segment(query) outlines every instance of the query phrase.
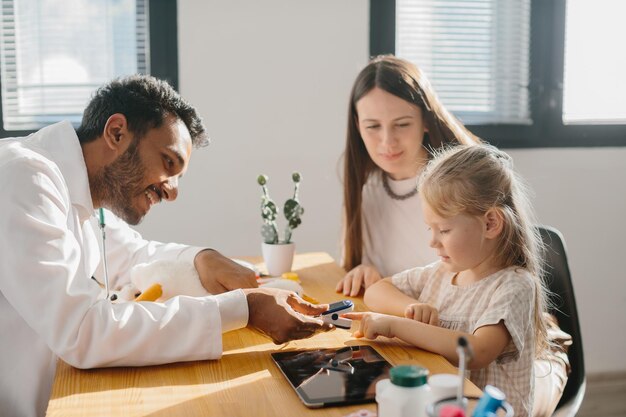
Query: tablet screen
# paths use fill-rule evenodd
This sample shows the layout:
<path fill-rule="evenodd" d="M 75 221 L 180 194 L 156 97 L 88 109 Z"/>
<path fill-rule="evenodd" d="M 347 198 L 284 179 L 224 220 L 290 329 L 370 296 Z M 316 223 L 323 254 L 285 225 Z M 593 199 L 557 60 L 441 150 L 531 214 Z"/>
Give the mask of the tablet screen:
<path fill-rule="evenodd" d="M 335 349 L 326 349 L 304 350 L 272 353 L 271 356 L 304 403 L 309 407 L 335 406 L 375 401 L 375 386 L 377 381 L 388 377 L 391 366 L 379 353 L 370 346 L 351 346 Z"/>

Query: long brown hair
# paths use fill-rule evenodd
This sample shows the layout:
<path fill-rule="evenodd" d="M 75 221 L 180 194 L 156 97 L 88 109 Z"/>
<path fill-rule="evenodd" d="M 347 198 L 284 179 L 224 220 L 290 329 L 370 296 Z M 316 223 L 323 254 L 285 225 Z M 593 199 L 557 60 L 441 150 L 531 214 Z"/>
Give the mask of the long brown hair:
<path fill-rule="evenodd" d="M 343 268 L 350 270 L 361 263 L 363 246 L 362 203 L 362 189 L 371 174 L 380 170 L 369 156 L 358 128 L 358 118 L 356 103 L 373 89 L 377 87 L 422 109 L 424 124 L 428 131 L 424 135 L 422 144 L 430 156 L 434 150 L 453 144 L 475 144 L 482 141 L 470 132 L 451 114 L 441 104 L 424 73 L 414 63 L 389 55 L 375 57 L 360 73 L 355 80 L 350 97 L 346 145 L 344 155 L 344 261 Z"/>
<path fill-rule="evenodd" d="M 501 213 L 503 220 L 503 229 L 498 239 L 495 257 L 496 262 L 503 267 L 518 266 L 529 271 L 533 277 L 535 290 L 534 323 L 537 352 L 541 352 L 548 343 L 547 330 L 542 314 L 548 307 L 548 291 L 542 278 L 544 269 L 542 264 L 543 242 L 539 233 L 525 183 L 513 168 L 513 162 L 509 155 L 490 145 L 480 146 L 457 146 L 439 152 L 424 169 L 419 182 L 419 191 L 424 201 L 441 217 L 450 217 L 463 213 L 473 216 L 483 216 L 489 209 L 496 209 Z"/>

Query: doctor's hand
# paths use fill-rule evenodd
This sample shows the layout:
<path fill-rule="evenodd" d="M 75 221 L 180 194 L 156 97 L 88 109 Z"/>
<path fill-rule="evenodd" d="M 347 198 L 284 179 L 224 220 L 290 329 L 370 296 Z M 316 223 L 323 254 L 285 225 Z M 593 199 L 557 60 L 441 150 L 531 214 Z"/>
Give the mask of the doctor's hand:
<path fill-rule="evenodd" d="M 194 260 L 194 265 L 197 271 L 202 285 L 210 294 L 217 294 L 240 288 L 254 288 L 258 287 L 255 273 L 250 269 L 241 265 L 222 255 L 218 252 L 212 249 L 205 249 L 198 253 Z"/>
<path fill-rule="evenodd" d="M 328 304 L 313 305 L 303 300 L 293 292 L 284 290 L 268 288 L 244 289 L 248 301 L 249 313 L 248 327 L 254 328 L 271 339 L 277 344 L 281 344 L 291 340 L 307 338 L 312 336 L 319 331 L 328 331 L 334 327 L 324 322 L 321 318 L 312 316 L 318 316 L 328 309 Z"/>
<path fill-rule="evenodd" d="M 361 264 L 354 268 L 346 274 L 346 276 L 339 281 L 336 287 L 336 292 L 343 292 L 344 295 L 354 297 L 358 295 L 362 287 L 366 289 L 376 282 L 383 279 L 377 269 L 372 266 Z"/>

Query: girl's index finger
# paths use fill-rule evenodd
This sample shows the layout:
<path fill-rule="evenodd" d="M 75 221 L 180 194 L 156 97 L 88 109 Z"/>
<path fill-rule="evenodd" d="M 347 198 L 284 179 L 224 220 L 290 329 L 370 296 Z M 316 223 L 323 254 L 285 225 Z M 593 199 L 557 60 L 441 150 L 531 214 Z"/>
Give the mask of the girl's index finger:
<path fill-rule="evenodd" d="M 341 317 L 354 320 L 362 320 L 362 319 L 366 313 L 360 312 L 349 312 L 351 313 L 347 313 L 341 314 Z"/>

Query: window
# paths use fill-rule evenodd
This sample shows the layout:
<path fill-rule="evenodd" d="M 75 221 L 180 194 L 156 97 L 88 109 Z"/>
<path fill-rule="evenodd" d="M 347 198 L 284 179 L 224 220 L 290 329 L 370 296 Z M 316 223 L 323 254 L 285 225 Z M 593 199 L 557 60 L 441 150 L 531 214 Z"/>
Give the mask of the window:
<path fill-rule="evenodd" d="M 620 44 L 626 36 L 626 30 L 619 19 L 626 14 L 626 3 L 621 0 L 568 0 L 566 9 L 564 0 L 404 0 L 386 1 L 370 0 L 370 51 L 372 55 L 391 53 L 414 62 L 424 69 L 443 103 L 476 134 L 498 146 L 505 147 L 606 146 L 626 146 L 626 51 Z"/>
<path fill-rule="evenodd" d="M 530 0 L 497 3 L 490 0 L 461 1 L 457 0 L 396 0 L 396 55 L 416 63 L 427 73 L 438 94 L 449 110 L 454 112 L 464 123 L 530 123 L 528 103 L 528 84 L 529 80 L 528 49 L 530 10 Z"/>
<path fill-rule="evenodd" d="M 0 0 L 2 19 L 0 23 L 0 49 L 2 121 L 2 136 L 18 136 L 62 120 L 69 120 L 78 126 L 84 108 L 97 87 L 118 76 L 136 73 L 151 73 L 177 86 L 176 33 L 176 2 L 169 1 L 129 0 L 38 0 L 34 1 Z M 149 48 L 157 44 L 159 48 Z M 159 30 L 150 31 L 154 27 Z"/>
<path fill-rule="evenodd" d="M 618 123 L 626 123 L 626 54 L 623 42 L 626 37 L 626 26 L 622 23 L 626 14 L 626 3 L 622 0 L 598 0 L 592 1 L 570 0 L 566 12 L 566 30 L 564 80 L 563 115 L 564 122 L 570 124 L 599 123 L 613 124 Z"/>

